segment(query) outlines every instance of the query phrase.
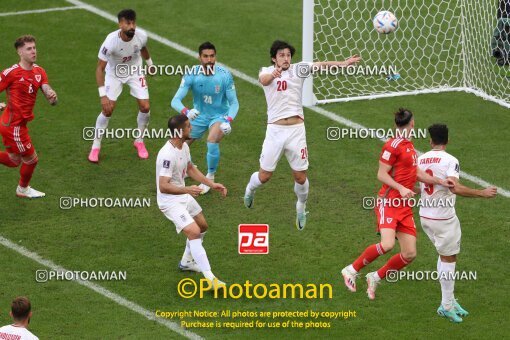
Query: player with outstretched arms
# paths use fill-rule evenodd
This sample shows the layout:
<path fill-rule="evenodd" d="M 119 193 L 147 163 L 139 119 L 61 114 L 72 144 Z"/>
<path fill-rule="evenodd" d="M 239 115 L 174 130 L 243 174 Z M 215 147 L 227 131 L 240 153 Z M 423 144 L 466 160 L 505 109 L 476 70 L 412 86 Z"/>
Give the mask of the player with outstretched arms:
<path fill-rule="evenodd" d="M 45 193 L 36 190 L 30 187 L 29 184 L 38 161 L 38 157 L 30 137 L 27 123 L 34 119 L 33 109 L 35 105 L 38 90 L 41 89 L 46 98 L 51 105 L 57 105 L 57 95 L 49 84 L 45 70 L 34 62 L 37 60 L 36 41 L 32 35 L 24 35 L 15 40 L 14 46 L 20 58 L 20 62 L 3 71 L 0 75 L 0 92 L 7 90 L 7 105 L 0 102 L 0 109 L 3 113 L 0 118 L 0 132 L 6 151 L 0 153 L 0 163 L 9 167 L 18 167 L 21 163 L 20 174 L 20 180 L 16 190 L 16 196 L 27 198 L 35 198 L 44 197 Z"/>
<path fill-rule="evenodd" d="M 410 139 L 414 125 L 413 113 L 409 110 L 401 108 L 395 114 L 395 122 L 397 129 L 397 138 L 390 138 L 383 147 L 379 159 L 379 166 L 377 177 L 383 184 L 378 194 L 377 204 L 375 208 L 379 233 L 381 237 L 381 242 L 367 247 L 361 255 L 351 264 L 342 269 L 341 273 L 344 279 L 344 283 L 351 292 L 356 292 L 356 278 L 360 270 L 382 255 L 393 249 L 397 237 L 400 247 L 400 253 L 393 256 L 379 270 L 366 274 L 367 286 L 367 292 L 369 299 L 374 300 L 377 286 L 386 276 L 388 271 L 399 271 L 414 260 L 416 256 L 416 228 L 413 216 L 412 205 L 407 200 L 415 195 L 414 188 L 417 180 L 424 183 L 449 187 L 453 186 L 453 182 L 448 179 L 442 179 L 428 175 L 417 166 L 417 154 Z"/>
<path fill-rule="evenodd" d="M 434 245 L 439 255 L 437 265 L 442 297 L 437 313 L 456 323 L 462 322 L 462 318 L 470 314 L 462 308 L 455 298 L 454 293 L 456 257 L 460 251 L 461 233 L 460 223 L 455 210 L 455 204 L 456 196 L 491 198 L 496 196 L 497 190 L 494 186 L 479 190 L 467 187 L 459 183 L 460 168 L 458 159 L 446 152 L 446 146 L 448 142 L 448 126 L 441 124 L 433 124 L 428 129 L 432 149 L 418 158 L 418 165 L 420 169 L 430 175 L 443 179 L 449 179 L 455 183 L 454 187 L 450 188 L 439 185 L 435 185 L 420 183 L 421 199 L 428 204 L 420 206 L 420 219 L 422 227 Z"/>
<path fill-rule="evenodd" d="M 187 142 L 190 146 L 195 139 L 201 138 L 208 129 L 206 162 L 208 170 L 206 177 L 214 181 L 220 158 L 220 148 L 219 144 L 223 137 L 231 133 L 231 124 L 238 112 L 239 108 L 234 82 L 231 73 L 224 67 L 216 64 L 216 48 L 211 42 L 204 42 L 198 48 L 200 64 L 193 67 L 193 72 L 184 76 L 180 86 L 172 100 L 171 105 L 176 111 L 188 116 L 193 127 L 190 138 Z M 182 102 L 190 88 L 193 94 L 193 109 L 188 109 Z M 206 185 L 201 183 L 202 194 L 206 193 L 211 189 Z"/>
<path fill-rule="evenodd" d="M 197 185 L 185 186 L 185 177 L 188 176 L 197 181 L 204 184 L 221 193 L 224 198 L 227 194 L 227 189 L 222 184 L 216 183 L 204 176 L 192 163 L 188 144 L 185 142 L 189 137 L 192 130 L 189 119 L 184 115 L 177 115 L 169 119 L 168 126 L 173 138 L 166 142 L 162 149 L 158 152 L 156 167 L 157 201 L 160 209 L 166 217 L 175 224 L 177 233 L 183 232 L 187 237 L 185 251 L 179 265 L 180 270 L 201 272 L 215 290 L 225 284 L 217 279 L 212 272 L 206 252 L 202 244 L 208 226 L 200 206 L 194 198 L 200 194 L 202 190 Z"/>
<path fill-rule="evenodd" d="M 153 63 L 147 47 L 147 35 L 143 30 L 136 28 L 136 12 L 130 9 L 125 9 L 118 13 L 119 29 L 109 34 L 100 48 L 98 56 L 98 63 L 96 69 L 96 78 L 102 109 L 96 120 L 94 139 L 88 158 L 89 162 L 98 163 L 102 139 L 116 105 L 117 99 L 120 95 L 125 83 L 130 87 L 130 94 L 136 98 L 139 109 L 137 120 L 137 125 L 139 138 L 135 138 L 134 145 L 140 159 L 147 159 L 149 155 L 143 140 L 143 136 L 148 127 L 150 115 L 150 107 L 148 87 L 144 72 L 142 72 L 142 57 L 149 68 Z"/>
<path fill-rule="evenodd" d="M 257 189 L 270 180 L 280 158 L 284 153 L 292 170 L 295 183 L 294 190 L 297 197 L 296 210 L 296 226 L 300 231 L 306 226 L 306 204 L 308 196 L 309 184 L 307 177 L 308 161 L 308 154 L 302 102 L 302 91 L 305 78 L 313 70 L 334 67 L 345 67 L 359 62 L 361 58 L 357 56 L 353 56 L 344 61 L 338 61 L 291 64 L 292 58 L 295 52 L 295 48 L 286 42 L 275 40 L 270 49 L 270 55 L 273 66 L 263 67 L 259 73 L 259 82 L 263 87 L 267 103 L 267 113 L 268 117 L 266 134 L 260 157 L 260 169 L 252 174 L 245 191 L 244 201 L 245 207 L 253 208 L 254 195 Z"/>

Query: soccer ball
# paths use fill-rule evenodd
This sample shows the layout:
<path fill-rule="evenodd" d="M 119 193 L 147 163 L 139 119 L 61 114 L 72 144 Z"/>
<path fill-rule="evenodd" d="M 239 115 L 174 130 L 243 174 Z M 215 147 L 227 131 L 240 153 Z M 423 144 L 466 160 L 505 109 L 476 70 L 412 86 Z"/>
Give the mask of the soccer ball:
<path fill-rule="evenodd" d="M 386 34 L 394 32 L 398 26 L 398 21 L 394 14 L 388 11 L 381 11 L 373 18 L 373 24 L 376 31 L 381 34 Z"/>

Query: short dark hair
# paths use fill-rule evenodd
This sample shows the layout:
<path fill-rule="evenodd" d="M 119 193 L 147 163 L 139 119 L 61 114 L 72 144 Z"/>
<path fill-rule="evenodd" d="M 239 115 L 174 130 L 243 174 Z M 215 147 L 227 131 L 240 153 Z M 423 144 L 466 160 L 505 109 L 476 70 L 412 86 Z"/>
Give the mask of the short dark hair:
<path fill-rule="evenodd" d="M 127 21 L 136 21 L 136 13 L 134 10 L 130 9 L 124 9 L 120 11 L 117 16 L 120 23 L 121 19 L 125 19 Z"/>
<path fill-rule="evenodd" d="M 214 45 L 211 42 L 207 41 L 200 45 L 198 49 L 199 55 L 201 55 L 203 50 L 210 49 L 214 50 L 215 54 L 216 53 L 216 49 Z"/>
<path fill-rule="evenodd" d="M 394 113 L 395 117 L 395 123 L 398 127 L 402 127 L 407 125 L 413 118 L 413 114 L 410 110 L 403 108 L 399 108 L 397 112 Z"/>
<path fill-rule="evenodd" d="M 434 145 L 446 145 L 448 142 L 448 128 L 446 124 L 434 124 L 430 126 L 429 125 L 428 130 L 429 134 L 432 141 Z"/>
<path fill-rule="evenodd" d="M 295 48 L 287 42 L 279 40 L 275 40 L 272 44 L 270 50 L 270 54 L 271 58 L 272 58 L 276 58 L 277 52 L 284 49 L 288 48 L 290 50 L 291 56 L 292 57 L 293 56 L 295 52 Z M 272 59 L 271 60 L 272 64 L 273 63 Z"/>
<path fill-rule="evenodd" d="M 13 318 L 16 321 L 20 321 L 24 320 L 28 317 L 31 310 L 31 304 L 28 298 L 27 297 L 19 296 L 21 297 L 17 297 L 12 301 L 11 306 L 11 310 Z"/>
<path fill-rule="evenodd" d="M 178 130 L 182 130 L 186 121 L 188 121 L 188 117 L 184 114 L 180 114 L 173 116 L 171 116 L 168 122 L 168 127 L 170 131 L 172 136 L 178 136 L 180 132 L 178 132 Z"/>
<path fill-rule="evenodd" d="M 33 42 L 35 43 L 36 41 L 35 37 L 31 35 L 24 35 L 17 38 L 14 44 L 14 46 L 16 50 L 20 47 L 22 47 L 26 44 L 24 43 Z"/>

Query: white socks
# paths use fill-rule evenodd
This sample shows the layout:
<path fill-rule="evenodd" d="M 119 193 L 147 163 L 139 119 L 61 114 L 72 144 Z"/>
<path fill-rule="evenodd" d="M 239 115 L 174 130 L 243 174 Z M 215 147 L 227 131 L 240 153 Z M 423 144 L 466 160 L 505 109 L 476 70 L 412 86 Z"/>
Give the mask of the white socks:
<path fill-rule="evenodd" d="M 147 128 L 149 123 L 150 115 L 150 110 L 148 113 L 144 113 L 139 111 L 138 113 L 137 120 L 138 128 L 141 137 L 136 139 L 137 142 L 139 142 L 143 141 L 143 134 Z"/>
<path fill-rule="evenodd" d="M 454 298 L 454 289 L 455 281 L 454 279 L 456 262 L 451 263 L 443 262 L 439 260 L 438 263 L 438 272 L 440 279 L 441 291 L 442 295 L 442 299 L 441 303 L 444 308 L 448 310 L 452 307 L 452 305 Z"/>
<path fill-rule="evenodd" d="M 108 122 L 109 124 L 110 117 L 106 117 L 102 112 L 98 115 L 96 122 L 95 131 L 95 137 L 93 143 L 93 148 L 99 148 L 101 147 L 101 143 L 102 137 L 105 131 L 104 131 L 108 126 Z"/>
<path fill-rule="evenodd" d="M 248 196 L 253 194 L 256 190 L 258 188 L 264 184 L 260 181 L 258 174 L 258 172 L 254 172 L 251 176 L 248 185 L 247 184 L 245 195 L 247 195 Z"/>
<path fill-rule="evenodd" d="M 211 269 L 207 255 L 205 250 L 202 245 L 202 239 L 195 239 L 189 241 L 189 245 L 192 256 L 195 261 L 203 274 L 206 278 L 212 281 L 214 279 L 214 275 L 212 274 Z"/>
<path fill-rule="evenodd" d="M 296 209 L 297 213 L 303 213 L 305 212 L 306 204 L 308 196 L 309 188 L 309 182 L 307 178 L 304 184 L 300 184 L 296 182 L 295 183 L 294 187 L 294 191 L 296 194 L 297 198 Z"/>

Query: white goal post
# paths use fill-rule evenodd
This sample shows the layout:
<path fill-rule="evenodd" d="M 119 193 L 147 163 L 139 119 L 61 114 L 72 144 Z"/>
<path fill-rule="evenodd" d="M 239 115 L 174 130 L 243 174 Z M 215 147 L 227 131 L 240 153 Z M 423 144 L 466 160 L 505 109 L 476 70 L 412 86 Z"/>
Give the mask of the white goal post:
<path fill-rule="evenodd" d="M 454 91 L 468 92 L 510 108 L 510 0 L 377 0 L 363 1 L 341 0 L 303 0 L 303 16 L 302 55 L 304 61 L 344 60 L 353 54 L 358 54 L 364 59 L 355 75 L 344 72 L 340 74 L 316 74 L 305 81 L 303 92 L 303 105 L 308 106 L 325 103 Z M 377 33 L 372 24 L 373 17 L 381 10 L 388 10 L 395 14 L 399 22 L 399 28 L 394 32 L 386 35 Z M 367 70 L 378 70 L 377 74 L 367 74 Z"/>

